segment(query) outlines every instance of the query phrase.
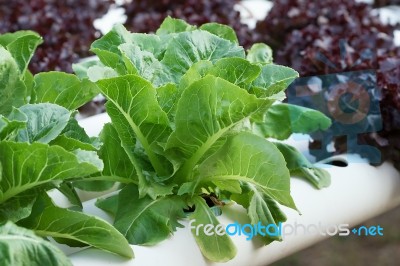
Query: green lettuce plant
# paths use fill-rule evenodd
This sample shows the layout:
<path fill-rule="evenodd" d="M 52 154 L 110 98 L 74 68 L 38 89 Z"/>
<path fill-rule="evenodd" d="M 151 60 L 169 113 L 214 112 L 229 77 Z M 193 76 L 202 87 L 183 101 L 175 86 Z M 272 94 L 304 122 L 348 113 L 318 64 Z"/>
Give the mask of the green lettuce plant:
<path fill-rule="evenodd" d="M 73 182 L 86 179 L 103 171 L 104 165 L 97 152 L 99 148 L 96 139 L 90 139 L 74 118 L 75 110 L 98 93 L 97 87 L 88 80 L 79 80 L 76 76 L 59 72 L 42 73 L 33 77 L 27 68 L 36 48 L 42 41 L 41 37 L 29 30 L 0 35 L 0 265 L 71 265 L 67 257 L 45 238 L 51 237 L 58 242 L 72 246 L 91 246 L 131 258 L 133 253 L 126 239 L 111 225 L 101 219 L 82 213 L 82 205 L 73 186 Z M 71 201 L 71 208 L 59 207 L 49 196 L 47 192 L 56 188 Z"/>
<path fill-rule="evenodd" d="M 277 141 L 286 139 L 293 133 L 304 133 L 328 129 L 331 121 L 320 112 L 280 102 L 285 98 L 284 90 L 299 75 L 292 68 L 273 64 L 271 49 L 263 44 L 255 44 L 248 52 L 239 46 L 235 32 L 227 26 L 211 23 L 196 27 L 177 19 L 167 18 L 155 34 L 130 33 L 122 25 L 117 25 L 107 34 L 93 43 L 91 49 L 100 59 L 74 65 L 75 73 L 83 80 L 89 78 L 107 99 L 106 109 L 113 122 L 105 125 L 100 137 L 102 145 L 98 155 L 104 160 L 104 168 L 100 175 L 90 177 L 98 182 L 117 181 L 121 183 L 122 189 L 118 194 L 99 200 L 97 206 L 113 214 L 115 218 L 114 225 L 127 239 L 131 244 L 153 245 L 165 239 L 181 225 L 179 220 L 187 217 L 196 221 L 191 225 L 206 224 L 219 225 L 216 214 L 222 205 L 231 202 L 236 202 L 245 208 L 251 223 L 276 224 L 287 220 L 279 205 L 297 209 L 290 193 L 290 174 L 305 178 L 318 188 L 329 185 L 329 176 L 327 172 L 312 165 L 293 147 Z M 229 236 L 208 236 L 201 232 L 198 236 L 192 231 L 195 239 L 204 256 L 212 261 L 223 262 L 232 259 L 236 253 L 236 249 Z M 262 237 L 262 241 L 266 244 L 281 238 Z"/>

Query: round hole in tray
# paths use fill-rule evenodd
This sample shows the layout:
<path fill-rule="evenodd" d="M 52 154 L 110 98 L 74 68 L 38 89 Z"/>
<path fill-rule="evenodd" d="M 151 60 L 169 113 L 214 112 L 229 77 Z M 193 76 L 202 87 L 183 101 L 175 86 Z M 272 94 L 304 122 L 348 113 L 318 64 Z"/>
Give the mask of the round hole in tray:
<path fill-rule="evenodd" d="M 324 160 L 324 164 L 327 164 L 339 167 L 346 167 L 348 166 L 348 162 L 343 158 L 331 158 L 333 159 L 329 159 L 325 161 Z"/>

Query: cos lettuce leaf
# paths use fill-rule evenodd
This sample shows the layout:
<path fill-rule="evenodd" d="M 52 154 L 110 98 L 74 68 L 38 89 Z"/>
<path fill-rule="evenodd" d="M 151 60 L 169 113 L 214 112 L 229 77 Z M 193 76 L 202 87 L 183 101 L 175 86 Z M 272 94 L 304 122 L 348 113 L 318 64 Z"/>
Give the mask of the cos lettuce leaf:
<path fill-rule="evenodd" d="M 36 201 L 33 207 L 33 211 L 29 217 L 19 222 L 18 224 L 35 231 L 34 232 L 38 235 L 45 237 L 52 237 L 60 241 L 71 240 L 75 241 L 124 256 L 129 258 L 133 257 L 133 252 L 125 238 L 114 228 L 106 222 L 96 217 L 87 215 L 83 213 L 61 208 L 54 205 L 49 197 L 45 195 L 41 195 Z"/>
<path fill-rule="evenodd" d="M 206 159 L 199 167 L 199 174 L 200 182 L 238 182 L 246 185 L 253 190 L 267 195 L 281 204 L 296 209 L 296 207 L 290 195 L 289 170 L 285 167 L 286 163 L 284 158 L 278 149 L 273 144 L 262 138 L 249 133 L 238 133 L 240 134 L 230 137 L 217 152 Z"/>
<path fill-rule="evenodd" d="M 282 143 L 274 143 L 280 151 L 285 158 L 286 162 L 287 162 L 287 166 L 290 171 L 291 175 L 306 178 L 304 179 L 308 181 L 317 188 L 319 189 L 330 186 L 330 177 L 329 173 L 325 170 L 317 167 L 308 161 L 307 158 L 298 151 L 293 147 L 289 145 Z"/>
<path fill-rule="evenodd" d="M 9 51 L 0 46 L 0 115 L 8 115 L 12 111 L 13 107 L 19 107 L 27 102 L 27 90 L 25 85 L 20 78 L 20 73 L 17 64 L 15 60 L 11 55 Z"/>
<path fill-rule="evenodd" d="M 221 236 L 216 234 L 209 236 L 205 235 L 204 230 L 198 230 L 198 234 L 197 234 L 195 226 L 201 224 L 206 225 L 210 224 L 216 227 L 220 224 L 213 212 L 208 206 L 204 200 L 200 197 L 193 198 L 193 202 L 196 207 L 195 211 L 189 216 L 190 220 L 195 222 L 191 224 L 195 227 L 192 229 L 192 233 L 200 249 L 206 258 L 212 261 L 219 262 L 225 262 L 230 260 L 236 256 L 237 250 L 235 246 L 229 236 L 225 234 Z"/>
<path fill-rule="evenodd" d="M 35 235 L 32 231 L 19 227 L 12 223 L 8 222 L 0 227 L 0 261 L 2 265 L 30 265 L 69 266 L 73 266 L 64 253 L 49 242 Z"/>
<path fill-rule="evenodd" d="M 245 53 L 243 48 L 229 41 L 216 36 L 206 31 L 195 30 L 195 31 L 184 32 L 180 33 L 169 43 L 162 61 L 162 63 L 168 67 L 171 73 L 173 73 L 173 81 L 178 82 L 179 80 L 193 64 L 201 60 L 207 60 L 214 62 L 219 58 L 238 57 L 245 58 Z"/>
<path fill-rule="evenodd" d="M 273 64 L 271 48 L 264 44 L 255 44 L 247 53 L 238 43 L 236 35 L 232 29 L 224 25 L 211 23 L 196 27 L 181 20 L 167 17 L 155 34 L 130 33 L 120 25 L 115 26 L 109 33 L 93 43 L 92 50 L 99 57 L 101 64 L 89 68 L 86 76 L 91 76 L 107 100 L 106 109 L 113 122 L 105 126 L 101 136 L 103 145 L 98 151 L 105 164 L 103 172 L 87 179 L 111 180 L 123 183 L 123 188 L 117 195 L 98 201 L 97 206 L 114 215 L 114 224 L 131 244 L 153 245 L 166 238 L 179 226 L 178 219 L 184 217 L 183 209 L 187 209 L 189 218 L 196 220 L 192 225 L 205 224 L 219 225 L 214 208 L 209 207 L 203 198 L 213 198 L 216 202 L 235 201 L 246 209 L 251 223 L 278 224 L 287 220 L 279 205 L 297 209 L 290 193 L 290 174 L 303 175 L 319 187 L 326 185 L 326 177 L 321 170 L 309 164 L 304 164 L 300 155 L 282 148 L 269 141 L 264 137 L 285 138 L 294 132 L 306 133 L 327 128 L 331 124 L 325 116 L 315 111 L 279 103 L 284 97 L 284 90 L 299 75 L 294 69 Z M 192 231 L 199 247 L 205 257 L 212 261 L 224 262 L 235 257 L 236 249 L 229 236 L 210 236 Z M 278 237 L 262 237 L 262 243 L 266 244 L 282 238 Z"/>
<path fill-rule="evenodd" d="M 63 253 L 48 242 L 37 236 L 53 237 L 56 241 L 73 246 L 89 245 L 129 258 L 133 256 L 132 250 L 124 237 L 114 228 L 103 220 L 70 209 L 82 210 L 81 202 L 75 190 L 75 181 L 91 179 L 93 175 L 103 172 L 103 163 L 97 153 L 100 143 L 97 139 L 89 138 L 73 117 L 75 109 L 83 105 L 99 92 L 97 86 L 86 79 L 80 80 L 74 75 L 58 72 L 40 73 L 34 77 L 26 68 L 36 48 L 42 41 L 41 36 L 29 31 L 20 31 L 15 33 L 0 35 L 0 226 L 0 265 L 71 265 Z M 46 192 L 55 187 L 71 201 L 71 209 L 58 207 L 47 197 Z M 12 222 L 34 230 L 30 231 L 15 226 Z"/>
<path fill-rule="evenodd" d="M 80 80 L 74 75 L 61 72 L 49 72 L 45 73 L 40 73 L 34 76 L 35 87 L 34 88 L 36 95 L 35 103 L 53 103 L 64 107 L 69 110 L 74 110 L 78 108 L 95 97 L 99 92 L 95 84 L 92 83 L 86 79 Z"/>
<path fill-rule="evenodd" d="M 282 140 L 289 138 L 294 133 L 301 133 L 305 134 L 319 130 L 325 130 L 329 128 L 331 124 L 331 120 L 319 111 L 299 106 L 283 103 L 272 106 L 266 113 L 263 123 L 256 123 L 255 126 L 264 136 Z"/>
<path fill-rule="evenodd" d="M 3 140 L 15 140 L 17 137 L 19 129 L 23 129 L 25 127 L 28 120 L 27 116 L 22 112 L 18 109 L 14 108 L 11 112 L 7 117 L 0 115 L 0 141 Z"/>
<path fill-rule="evenodd" d="M 78 150 L 74 153 L 68 152 L 60 147 L 39 143 L 27 144 L 29 143 L 19 143 L 4 141 L 0 143 L 0 162 L 1 166 L 0 181 L 0 204 L 20 193 L 35 187 L 54 180 L 65 180 L 89 175 L 101 171 L 103 167 L 103 164 L 96 155 L 90 152 Z"/>
<path fill-rule="evenodd" d="M 135 75 L 127 75 L 120 77 L 101 80 L 97 83 L 100 89 L 109 101 L 106 105 L 107 110 L 117 131 L 123 147 L 132 163 L 135 167 L 139 180 L 139 186 L 141 190 L 141 197 L 149 188 L 151 181 L 147 178 L 142 165 L 138 159 L 137 156 L 138 145 L 144 152 L 143 154 L 150 163 L 159 177 L 168 177 L 171 173 L 171 163 L 157 151 L 159 142 L 165 142 L 171 130 L 167 114 L 162 110 L 157 101 L 155 88 L 147 81 Z M 164 191 L 168 191 L 167 187 Z"/>
<path fill-rule="evenodd" d="M 153 245 L 167 238 L 171 233 L 175 231 L 177 227 L 182 227 L 177 220 L 185 217 L 183 210 L 186 206 L 186 204 L 183 198 L 177 196 L 163 197 L 154 200 L 148 196 L 139 199 L 138 188 L 134 185 L 127 185 L 120 193 L 118 199 L 118 205 L 114 225 L 128 240 L 132 244 Z"/>
<path fill-rule="evenodd" d="M 259 97 L 269 97 L 274 95 L 280 92 L 285 90 L 299 75 L 296 71 L 288 67 L 272 64 L 267 64 L 262 66 L 261 73 L 253 83 L 252 86 L 251 91 Z"/>
<path fill-rule="evenodd" d="M 223 79 L 212 76 L 206 76 L 206 77 L 194 83 L 186 89 L 178 103 L 175 119 L 175 130 L 169 138 L 166 146 L 167 152 L 177 160 L 183 160 L 182 166 L 177 173 L 177 178 L 186 181 L 191 177 L 193 168 L 200 162 L 203 156 L 220 138 L 237 124 L 243 120 L 249 117 L 263 107 L 272 104 L 270 100 L 259 99 L 242 89 Z"/>
<path fill-rule="evenodd" d="M 23 76 L 32 57 L 36 49 L 43 41 L 42 37 L 41 37 L 36 33 L 32 31 L 19 31 L 12 33 L 7 33 L 0 36 L 0 45 L 6 48 L 10 53 L 17 63 L 19 70 L 20 75 Z"/>
<path fill-rule="evenodd" d="M 66 109 L 60 106 L 52 104 L 30 104 L 19 107 L 19 111 L 23 113 L 27 118 L 26 127 L 20 130 L 18 136 L 18 142 L 27 142 L 31 143 L 35 142 L 48 143 L 57 137 L 64 129 L 68 123 L 70 119 L 71 113 Z"/>

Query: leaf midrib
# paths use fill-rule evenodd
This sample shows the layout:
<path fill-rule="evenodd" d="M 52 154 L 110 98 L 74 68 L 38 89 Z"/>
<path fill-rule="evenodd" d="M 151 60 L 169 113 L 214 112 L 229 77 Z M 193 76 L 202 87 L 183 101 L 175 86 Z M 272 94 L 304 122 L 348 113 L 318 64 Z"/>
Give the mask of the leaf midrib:
<path fill-rule="evenodd" d="M 148 204 L 136 215 L 132 218 L 132 221 L 127 228 L 127 229 L 124 235 L 126 235 L 129 230 L 130 230 L 137 219 L 146 211 L 152 206 L 157 203 L 164 198 L 160 198 L 156 200 L 151 201 L 149 204 Z"/>
<path fill-rule="evenodd" d="M 133 120 L 130 116 L 116 101 L 109 97 L 109 99 L 117 108 L 123 115 L 136 135 L 143 147 L 145 149 L 150 161 L 158 175 L 163 176 L 164 176 L 168 175 L 167 171 L 164 168 L 160 162 L 157 158 L 154 152 L 150 149 L 150 145 L 145 137 L 139 127 Z"/>
<path fill-rule="evenodd" d="M 37 182 L 29 183 L 22 185 L 18 186 L 14 186 L 9 189 L 0 195 L 2 195 L 2 196 L 0 200 L 0 204 L 4 203 L 5 202 L 16 195 L 17 195 L 25 191 L 35 187 L 52 181 L 56 179 L 50 179 L 46 180 Z"/>
<path fill-rule="evenodd" d="M 189 174 L 195 166 L 197 163 L 215 142 L 225 133 L 237 123 L 235 123 L 227 127 L 220 130 L 209 138 L 208 137 L 207 141 L 202 144 L 199 149 L 197 149 L 195 153 L 184 163 L 182 167 L 177 173 L 176 176 L 182 180 L 189 180 Z"/>

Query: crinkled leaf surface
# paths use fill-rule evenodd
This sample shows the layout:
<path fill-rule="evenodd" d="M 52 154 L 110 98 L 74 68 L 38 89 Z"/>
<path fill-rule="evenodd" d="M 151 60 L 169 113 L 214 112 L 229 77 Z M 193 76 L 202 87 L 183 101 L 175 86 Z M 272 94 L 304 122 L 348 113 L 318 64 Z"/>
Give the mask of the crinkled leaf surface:
<path fill-rule="evenodd" d="M 32 144 L 4 141 L 0 143 L 0 162 L 1 166 L 0 183 L 0 204 L 20 193 L 30 189 L 54 180 L 64 180 L 72 178 L 83 177 L 101 171 L 103 167 L 102 161 L 92 152 L 78 150 L 73 153 L 69 152 L 58 146 L 48 146 L 47 144 L 37 143 Z"/>
<path fill-rule="evenodd" d="M 31 214 L 32 208 L 37 196 L 37 191 L 33 189 L 19 194 L 11 198 L 5 202 L 0 205 L 0 224 L 4 224 L 7 221 L 17 222 L 18 221 L 29 216 Z"/>
<path fill-rule="evenodd" d="M 290 176 L 284 158 L 276 146 L 268 141 L 251 133 L 243 132 L 229 138 L 225 143 L 220 150 L 205 160 L 199 167 L 199 178 L 204 179 L 199 182 L 209 182 L 229 180 L 236 180 L 260 191 L 265 193 L 281 204 L 296 209 L 294 202 L 290 194 Z"/>
<path fill-rule="evenodd" d="M 48 72 L 46 73 L 42 73 L 35 75 L 34 79 L 35 83 L 36 99 L 36 103 L 52 103 L 57 104 L 66 108 L 69 110 L 74 110 L 88 102 L 99 93 L 97 86 L 86 79 L 80 80 L 74 75 L 61 72 Z"/>
<path fill-rule="evenodd" d="M 230 129 L 239 122 L 255 113 L 260 108 L 273 102 L 259 99 L 233 84 L 228 82 L 223 79 L 212 76 L 206 76 L 206 77 L 194 83 L 185 90 L 178 103 L 175 121 L 175 130 L 168 140 L 166 148 L 170 155 L 178 160 L 184 160 L 183 165 L 177 174 L 179 178 L 187 179 L 191 174 L 194 167 L 208 150 Z"/>
<path fill-rule="evenodd" d="M 19 107 L 27 102 L 27 91 L 26 87 L 20 78 L 20 74 L 17 63 L 8 51 L 4 48 L 0 46 L 0 115 L 8 115 L 12 111 L 13 107 Z"/>
<path fill-rule="evenodd" d="M 71 117 L 68 123 L 64 129 L 61 134 L 69 138 L 78 140 L 84 143 L 94 144 L 93 143 L 93 142 L 86 133 L 84 129 L 79 125 L 77 120 L 76 119 Z"/>
<path fill-rule="evenodd" d="M 135 75 L 127 75 L 125 76 L 109 79 L 101 80 L 97 83 L 101 91 L 108 99 L 106 106 L 108 112 L 124 146 L 128 154 L 134 151 L 136 144 L 136 139 L 140 142 L 155 170 L 160 176 L 164 176 L 168 175 L 168 169 L 166 159 L 155 152 L 155 145 L 159 142 L 164 142 L 170 131 L 169 121 L 167 115 L 161 108 L 157 101 L 156 92 L 155 88 L 147 81 Z"/>
<path fill-rule="evenodd" d="M 100 135 L 100 139 L 103 143 L 99 152 L 99 157 L 103 160 L 104 164 L 104 168 L 102 174 L 105 176 L 117 176 L 122 177 L 128 179 L 137 180 L 137 176 L 134 167 L 122 146 L 121 145 L 121 141 L 118 134 L 116 130 L 112 124 L 106 124 L 103 129 Z"/>
<path fill-rule="evenodd" d="M 125 64 L 130 74 L 136 74 L 144 78 L 152 83 L 156 87 L 163 85 L 171 81 L 169 69 L 164 66 L 153 54 L 147 51 L 143 50 L 138 46 L 134 44 L 130 43 L 126 43 L 119 46 L 121 52 L 125 58 Z"/>
<path fill-rule="evenodd" d="M 165 41 L 160 38 L 159 36 L 151 34 L 136 33 L 132 33 L 131 36 L 132 43 L 138 46 L 142 51 L 146 51 L 152 53 L 158 60 L 162 59 L 163 54 L 165 51 L 166 45 Z"/>
<path fill-rule="evenodd" d="M 91 139 L 86 133 L 84 129 L 80 126 L 75 118 L 71 117 L 59 136 L 50 142 L 50 145 L 56 145 L 60 146 L 69 151 L 73 151 L 79 149 L 89 151 L 97 151 L 99 148 L 99 143 L 97 143 L 97 138 Z"/>
<path fill-rule="evenodd" d="M 105 127 L 101 137 L 104 144 L 99 153 L 105 162 L 105 167 L 101 177 L 136 178 L 138 182 L 129 182 L 118 195 L 99 201 L 97 205 L 116 216 L 115 225 L 131 243 L 152 245 L 168 237 L 179 224 L 177 219 L 183 216 L 183 208 L 193 203 L 195 210 L 190 216 L 197 220 L 195 224 L 201 223 L 219 225 L 214 212 L 199 195 L 214 192 L 224 200 L 228 198 L 236 201 L 246 208 L 252 223 L 278 223 L 286 219 L 278 204 L 297 209 L 290 195 L 290 176 L 285 159 L 275 145 L 253 133 L 258 124 L 264 122 L 265 114 L 275 100 L 282 98 L 283 90 L 299 75 L 294 70 L 272 64 L 272 51 L 267 45 L 255 44 L 246 55 L 242 47 L 237 45 L 237 36 L 229 27 L 213 23 L 204 25 L 199 29 L 181 20 L 168 17 L 161 26 L 156 35 L 132 34 L 117 25 L 111 32 L 94 43 L 92 49 L 99 57 L 104 65 L 111 68 L 121 76 L 112 78 L 100 74 L 97 84 L 108 100 L 107 109 L 113 123 Z M 236 250 L 228 236 L 194 235 L 204 256 L 213 261 L 222 262 L 230 260 L 235 256 Z M 263 238 L 264 244 L 281 238 Z"/>
<path fill-rule="evenodd" d="M 176 230 L 176 227 L 182 227 L 177 220 L 185 217 L 183 210 L 186 206 L 185 202 L 181 197 L 175 196 L 160 197 L 155 200 L 147 196 L 139 199 L 138 187 L 134 185 L 128 185 L 119 193 L 118 202 L 118 207 L 115 219 L 114 225 L 128 240 L 132 244 L 153 245 L 163 240 Z"/>
<path fill-rule="evenodd" d="M 201 60 L 201 61 L 194 63 L 181 78 L 179 84 L 179 90 L 182 91 L 188 87 L 194 82 L 199 80 L 204 77 L 213 66 L 212 62 L 205 60 Z"/>
<path fill-rule="evenodd" d="M 32 213 L 28 218 L 19 222 L 18 224 L 35 231 L 39 235 L 47 237 L 51 237 L 76 241 L 129 258 L 133 257 L 133 253 L 131 248 L 126 240 L 116 229 L 106 222 L 97 217 L 55 206 L 47 195 L 41 195 L 35 203 Z"/>
<path fill-rule="evenodd" d="M 167 114 L 170 121 L 173 121 L 175 116 L 177 103 L 181 95 L 181 93 L 175 84 L 171 83 L 165 84 L 167 85 L 162 86 L 157 89 L 157 98 L 161 108 Z M 171 123 L 171 128 L 174 123 L 172 122 Z"/>
<path fill-rule="evenodd" d="M 60 135 L 70 120 L 71 112 L 64 108 L 55 104 L 44 103 L 40 104 L 28 104 L 21 107 L 19 109 L 27 118 L 26 128 L 20 130 L 18 136 L 18 141 L 23 142 L 35 142 L 48 143 L 53 140 Z"/>
<path fill-rule="evenodd" d="M 241 58 L 223 58 L 216 62 L 214 66 L 207 73 L 215 76 L 220 77 L 238 86 L 243 88 L 249 84 L 257 78 L 261 71 L 261 69 L 259 66 L 251 64 L 250 62 L 245 59 Z"/>
<path fill-rule="evenodd" d="M 54 266 L 73 266 L 64 253 L 49 242 L 37 236 L 31 231 L 17 226 L 10 222 L 9 222 L 4 225 L 0 226 L 0 265 L 26 265 L 39 266 L 43 265 Z"/>
<path fill-rule="evenodd" d="M 272 64 L 267 64 L 262 67 L 261 73 L 258 77 L 253 83 L 252 91 L 259 97 L 269 97 L 280 92 L 285 90 L 299 75 L 296 71 L 288 67 Z"/>
<path fill-rule="evenodd" d="M 104 163 L 103 171 L 92 176 L 87 180 L 78 181 L 73 184 L 78 188 L 87 191 L 103 191 L 109 189 L 114 186 L 117 181 L 124 183 L 138 183 L 138 180 L 135 169 L 126 152 L 121 145 L 121 141 L 116 130 L 115 129 L 112 124 L 105 124 L 100 135 L 100 140 L 102 143 L 100 150 L 98 152 L 100 159 L 102 159 Z"/>
<path fill-rule="evenodd" d="M 16 138 L 18 130 L 24 128 L 28 119 L 26 115 L 19 110 L 14 108 L 8 117 L 3 117 L 5 116 L 0 115 L 0 141 L 3 140 L 13 140 Z"/>
<path fill-rule="evenodd" d="M 0 45 L 3 45 L 11 54 L 17 63 L 19 69 L 19 73 L 22 75 L 24 74 L 31 59 L 36 49 L 44 40 L 36 33 L 32 31 L 17 31 L 17 32 L 0 35 Z"/>
<path fill-rule="evenodd" d="M 201 60 L 208 60 L 214 62 L 221 58 L 234 57 L 239 57 L 244 58 L 244 52 L 243 48 L 229 41 L 212 34 L 206 31 L 195 30 L 193 31 L 180 33 L 175 36 L 168 45 L 162 63 L 168 67 L 173 76 L 175 83 L 178 83 L 180 79 L 193 64 Z"/>

